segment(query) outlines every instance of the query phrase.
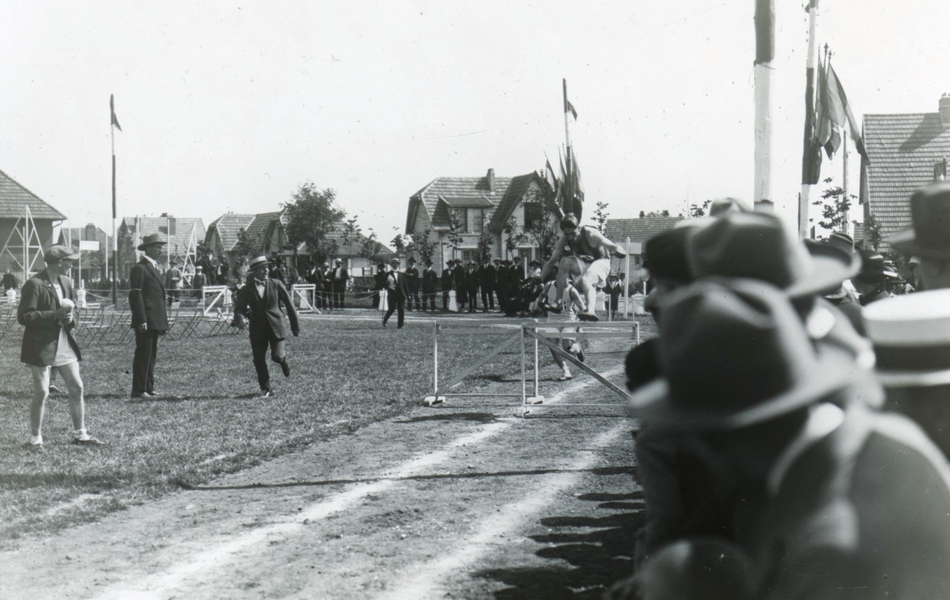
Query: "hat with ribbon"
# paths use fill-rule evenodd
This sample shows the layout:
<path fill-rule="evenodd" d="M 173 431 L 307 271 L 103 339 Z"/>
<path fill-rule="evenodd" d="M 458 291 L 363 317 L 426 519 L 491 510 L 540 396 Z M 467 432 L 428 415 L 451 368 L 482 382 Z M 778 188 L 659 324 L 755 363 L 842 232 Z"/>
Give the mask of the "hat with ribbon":
<path fill-rule="evenodd" d="M 253 270 L 261 266 L 265 266 L 270 263 L 269 259 L 265 256 L 261 255 L 254 258 L 249 262 L 248 267 L 249 270 Z"/>
<path fill-rule="evenodd" d="M 44 254 L 44 259 L 46 262 L 50 262 L 62 260 L 76 260 L 79 258 L 79 254 L 74 252 L 68 247 L 61 245 L 52 245 Z"/>
<path fill-rule="evenodd" d="M 848 353 L 830 344 L 816 344 L 811 340 L 789 298 L 779 290 L 764 282 L 746 279 L 709 278 L 673 292 L 664 306 L 664 318 L 660 323 L 658 354 L 659 369 L 663 377 L 640 387 L 630 395 L 630 410 L 633 415 L 661 428 L 700 431 L 728 430 L 752 425 L 778 417 L 813 403 L 851 384 L 859 371 Z"/>
<path fill-rule="evenodd" d="M 943 385 L 950 385 L 950 289 L 939 289 L 894 297 L 870 304 L 863 309 L 868 335 L 873 343 L 877 359 L 876 370 L 878 378 L 885 387 L 925 387 Z"/>
<path fill-rule="evenodd" d="M 696 278 L 713 276 L 750 278 L 768 282 L 783 290 L 790 297 L 796 298 L 836 289 L 860 269 L 860 259 L 850 256 L 828 245 L 815 245 L 808 248 L 791 233 L 777 216 L 768 213 L 754 212 L 730 212 L 691 233 L 687 243 L 687 252 L 690 265 Z"/>
<path fill-rule="evenodd" d="M 164 245 L 168 243 L 162 239 L 162 235 L 159 233 L 155 233 L 153 234 L 148 234 L 142 238 L 142 243 L 136 249 L 140 251 L 144 251 L 146 247 L 154 245 Z"/>
<path fill-rule="evenodd" d="M 912 227 L 893 234 L 887 241 L 892 247 L 903 253 L 927 258 L 950 259 L 950 181 L 940 181 L 928 185 L 914 192 L 910 199 Z"/>

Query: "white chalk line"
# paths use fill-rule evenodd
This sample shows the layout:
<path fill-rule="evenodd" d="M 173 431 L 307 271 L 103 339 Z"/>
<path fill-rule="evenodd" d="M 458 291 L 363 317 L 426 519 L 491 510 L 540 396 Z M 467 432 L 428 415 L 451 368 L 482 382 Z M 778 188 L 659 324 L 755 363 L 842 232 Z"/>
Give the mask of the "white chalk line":
<path fill-rule="evenodd" d="M 449 575 L 467 572 L 469 567 L 500 544 L 502 535 L 508 540 L 542 509 L 556 501 L 559 494 L 577 484 L 584 474 L 577 472 L 546 475 L 539 486 L 524 497 L 502 507 L 499 512 L 486 518 L 481 528 L 473 535 L 452 545 L 456 552 L 415 568 L 381 594 L 381 598 L 411 598 L 415 600 L 444 597 L 443 583 Z M 629 423 L 623 423 L 600 435 L 593 443 L 593 448 L 601 448 L 614 443 L 629 430 Z M 575 472 L 592 468 L 597 460 L 596 454 L 588 450 L 579 452 L 569 468 Z"/>
<path fill-rule="evenodd" d="M 450 459 L 453 451 L 460 447 L 479 443 L 497 435 L 512 426 L 517 420 L 511 419 L 481 426 L 479 430 L 450 442 L 440 451 L 420 455 L 406 462 L 394 471 L 387 472 L 384 476 L 389 478 L 370 483 L 361 484 L 312 504 L 292 516 L 286 521 L 266 525 L 235 537 L 229 536 L 227 540 L 205 549 L 183 561 L 165 568 L 161 574 L 148 575 L 137 580 L 120 582 L 108 588 L 94 598 L 98 600 L 156 600 L 167 597 L 170 592 L 185 584 L 188 577 L 197 574 L 208 577 L 213 569 L 223 568 L 241 552 L 256 545 L 265 543 L 272 535 L 291 536 L 305 529 L 304 521 L 312 522 L 345 510 L 368 496 L 384 492 L 405 478 L 421 474 L 435 465 Z M 594 384 L 594 379 L 573 384 L 551 397 L 548 402 L 555 403 Z M 615 367 L 603 375 L 611 376 L 621 369 Z"/>

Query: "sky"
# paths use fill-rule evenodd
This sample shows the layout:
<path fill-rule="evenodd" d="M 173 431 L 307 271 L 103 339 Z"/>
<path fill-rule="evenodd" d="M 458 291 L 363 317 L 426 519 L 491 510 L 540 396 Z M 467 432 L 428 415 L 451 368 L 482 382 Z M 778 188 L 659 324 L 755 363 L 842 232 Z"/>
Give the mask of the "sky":
<path fill-rule="evenodd" d="M 727 195 L 753 201 L 755 0 L 718 2 L 652 0 L 463 2 L 451 0 L 213 1 L 162 2 L 5 0 L 0 17 L 0 169 L 68 216 L 70 227 L 92 222 L 111 231 L 111 93 L 122 132 L 114 131 L 119 217 L 169 214 L 212 221 L 227 212 L 250 213 L 277 211 L 305 181 L 335 191 L 339 206 L 385 242 L 404 230 L 409 197 L 438 176 L 483 176 L 490 167 L 503 178 L 543 169 L 548 156 L 554 164 L 565 139 L 562 79 L 579 117 L 570 121 L 570 136 L 582 173 L 589 216 L 596 201 L 605 202 L 610 217 L 636 217 L 641 210 L 685 211 L 688 205 Z M 907 3 L 823 0 L 818 19 L 819 44 L 829 44 L 833 63 L 859 121 L 865 113 L 936 112 L 940 95 L 950 91 L 950 37 L 945 33 L 944 5 L 934 0 L 914 0 Z M 808 19 L 804 1 L 776 0 L 776 58 L 773 64 L 773 197 L 779 214 L 794 227 L 800 181 Z M 823 164 L 822 177 L 842 178 L 841 153 Z M 858 160 L 852 150 L 850 178 L 856 194 Z"/>

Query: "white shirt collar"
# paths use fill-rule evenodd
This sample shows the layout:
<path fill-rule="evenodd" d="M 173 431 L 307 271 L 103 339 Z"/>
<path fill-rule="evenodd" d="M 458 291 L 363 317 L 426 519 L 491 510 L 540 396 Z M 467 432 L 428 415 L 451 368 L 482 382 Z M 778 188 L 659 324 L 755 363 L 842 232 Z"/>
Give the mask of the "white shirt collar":
<path fill-rule="evenodd" d="M 157 269 L 158 265 L 157 261 L 153 259 L 146 254 L 143 254 L 142 257 L 148 261 L 151 265 Z"/>

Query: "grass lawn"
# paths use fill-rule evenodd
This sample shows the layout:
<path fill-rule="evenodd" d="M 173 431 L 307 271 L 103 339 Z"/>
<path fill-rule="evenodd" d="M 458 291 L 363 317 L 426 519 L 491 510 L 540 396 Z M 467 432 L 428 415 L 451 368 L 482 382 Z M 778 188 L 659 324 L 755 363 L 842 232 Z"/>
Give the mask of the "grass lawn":
<path fill-rule="evenodd" d="M 156 373 L 157 391 L 176 398 L 130 402 L 132 344 L 84 348 L 82 371 L 86 393 L 86 425 L 91 434 L 107 442 L 105 447 L 72 446 L 66 396 L 50 397 L 43 430 L 45 447 L 37 452 L 22 446 L 29 438 L 30 371 L 19 360 L 21 329 L 0 340 L 0 473 L 0 543 L 28 534 L 44 534 L 178 489 L 182 481 L 193 484 L 248 467 L 414 408 L 431 392 L 431 325 L 410 322 L 401 330 L 380 328 L 377 312 L 373 320 L 322 320 L 303 318 L 301 337 L 289 339 L 291 379 L 284 379 L 278 365 L 269 362 L 275 395 L 269 400 L 256 399 L 257 384 L 246 333 L 184 340 L 164 340 L 160 343 Z M 445 376 L 458 373 L 502 339 L 497 336 L 454 336 L 440 355 L 440 370 Z M 486 372 L 514 376 L 521 367 L 512 348 L 485 368 Z M 491 383 L 491 376 L 466 385 L 466 390 Z"/>

